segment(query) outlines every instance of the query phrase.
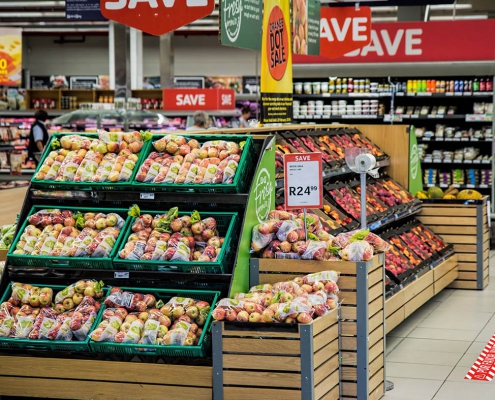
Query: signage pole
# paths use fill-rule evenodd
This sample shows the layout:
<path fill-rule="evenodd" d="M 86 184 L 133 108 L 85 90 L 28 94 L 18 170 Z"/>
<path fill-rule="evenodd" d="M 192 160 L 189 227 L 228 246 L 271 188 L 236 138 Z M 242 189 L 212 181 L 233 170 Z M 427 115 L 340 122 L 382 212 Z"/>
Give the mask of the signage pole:
<path fill-rule="evenodd" d="M 307 215 L 307 209 L 305 208 L 303 209 L 304 215 L 304 224 L 305 238 L 306 242 L 308 240 L 307 225 L 306 221 Z"/>
<path fill-rule="evenodd" d="M 360 174 L 361 186 L 361 227 L 362 229 L 366 229 L 367 224 L 366 211 L 366 173 L 362 173 Z"/>

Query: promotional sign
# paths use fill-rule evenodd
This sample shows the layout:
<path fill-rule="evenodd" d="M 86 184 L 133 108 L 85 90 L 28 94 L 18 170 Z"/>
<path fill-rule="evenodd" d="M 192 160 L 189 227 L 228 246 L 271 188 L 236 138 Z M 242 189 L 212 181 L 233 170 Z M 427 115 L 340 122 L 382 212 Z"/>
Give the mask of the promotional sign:
<path fill-rule="evenodd" d="M 322 153 L 294 153 L 292 154 L 284 154 L 284 183 L 285 209 L 318 208 L 323 208 L 323 194 L 322 171 Z"/>
<path fill-rule="evenodd" d="M 15 28 L 0 28 L 0 86 L 20 86 L 22 79 L 22 30 Z"/>
<path fill-rule="evenodd" d="M 370 6 L 376 7 L 385 6 L 416 6 L 438 4 L 453 4 L 456 0 L 361 0 L 360 3 L 365 3 Z M 339 5 L 352 3 L 356 4 L 356 0 L 325 0 L 329 5 L 338 7 Z"/>
<path fill-rule="evenodd" d="M 242 94 L 259 94 L 260 90 L 260 77 L 258 76 L 243 76 L 242 79 Z"/>
<path fill-rule="evenodd" d="M 199 89 L 175 88 L 173 89 L 163 89 L 163 104 L 164 110 L 186 110 L 190 111 L 203 110 L 218 110 L 235 109 L 235 93 L 233 89 Z"/>
<path fill-rule="evenodd" d="M 415 127 L 411 125 L 409 132 L 409 192 L 414 193 L 423 190 L 422 172 L 417 139 L 415 132 Z"/>
<path fill-rule="evenodd" d="M 201 89 L 205 87 L 205 78 L 203 77 L 194 77 L 190 76 L 192 77 L 174 77 L 174 84 L 175 88 L 192 88 Z"/>
<path fill-rule="evenodd" d="M 470 369 L 466 375 L 464 379 L 469 380 L 487 381 L 491 381 L 495 376 L 495 334 L 489 341 Z"/>
<path fill-rule="evenodd" d="M 242 76 L 205 76 L 205 88 L 224 89 L 233 89 L 237 94 L 242 92 Z"/>
<path fill-rule="evenodd" d="M 101 11 L 104 16 L 109 19 L 137 29 L 152 35 L 159 36 L 177 29 L 192 22 L 209 15 L 214 11 L 215 4 L 215 0 L 100 0 Z"/>
<path fill-rule="evenodd" d="M 373 24 L 370 43 L 361 49 L 346 54 L 345 56 L 330 60 L 323 57 L 308 57 L 294 54 L 294 63 L 302 64 L 317 63 L 372 63 L 405 62 L 434 62 L 495 60 L 495 47 L 492 40 L 495 35 L 495 20 L 457 21 L 403 22 L 391 23 Z"/>
<path fill-rule="evenodd" d="M 70 89 L 92 89 L 98 86 L 99 84 L 99 77 L 97 76 L 71 76 L 69 79 L 69 83 Z"/>
<path fill-rule="evenodd" d="M 219 20 L 220 32 L 220 42 L 223 45 L 260 51 L 261 48 L 262 30 L 263 0 L 221 0 L 220 5 L 220 16 Z"/>
<path fill-rule="evenodd" d="M 100 0 L 66 0 L 65 3 L 66 19 L 70 20 L 83 21 L 96 21 L 107 20 L 103 16 L 100 11 Z"/>
<path fill-rule="evenodd" d="M 293 0 L 292 19 L 293 52 L 294 54 L 313 55 L 320 55 L 320 0 Z"/>
<path fill-rule="evenodd" d="M 290 0 L 264 0 L 263 32 L 261 58 L 261 119 L 263 123 L 288 123 L 292 121 L 292 58 L 290 24 Z"/>
<path fill-rule="evenodd" d="M 251 187 L 245 213 L 244 223 L 242 227 L 236 266 L 234 272 L 232 283 L 229 295 L 231 297 L 236 293 L 245 292 L 249 290 L 249 265 L 251 256 L 250 251 L 253 227 L 267 220 L 269 212 L 275 209 L 275 148 L 276 142 L 274 137 L 265 138 L 264 147 Z"/>
<path fill-rule="evenodd" d="M 327 58 L 337 58 L 355 50 L 360 49 L 369 44 L 371 40 L 371 8 L 362 6 L 358 8 L 353 7 L 326 7 L 321 9 L 320 51 L 320 55 Z"/>

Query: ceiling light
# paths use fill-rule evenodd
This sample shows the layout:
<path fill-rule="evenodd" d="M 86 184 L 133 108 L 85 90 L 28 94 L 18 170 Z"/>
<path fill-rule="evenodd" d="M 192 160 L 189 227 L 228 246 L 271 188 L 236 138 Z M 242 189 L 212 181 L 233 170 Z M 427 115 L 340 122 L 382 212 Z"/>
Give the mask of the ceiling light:
<path fill-rule="evenodd" d="M 104 33 L 108 33 L 108 27 L 86 28 L 63 27 L 56 27 L 52 28 L 42 27 L 29 27 L 23 29 L 23 32 L 71 32 L 82 33 L 86 32 L 99 33 L 99 32 Z"/>
<path fill-rule="evenodd" d="M 397 22 L 397 17 L 372 17 L 372 22 Z"/>
<path fill-rule="evenodd" d="M 430 5 L 430 10 L 434 11 L 447 10 L 453 10 L 454 8 L 457 10 L 461 10 L 472 9 L 472 4 L 439 4 L 437 5 Z"/>
<path fill-rule="evenodd" d="M 397 6 L 388 6 L 378 7 L 374 6 L 376 7 L 370 7 L 372 12 L 395 12 L 399 9 L 398 8 Z"/>
<path fill-rule="evenodd" d="M 0 12 L 0 18 L 41 18 L 45 17 L 46 18 L 64 18 L 65 16 L 65 12 L 59 11 L 61 12 Z"/>
<path fill-rule="evenodd" d="M 5 1 L 0 2 L 0 8 L 6 8 L 13 7 L 17 8 L 24 7 L 65 7 L 65 1 L 22 1 Z"/>
<path fill-rule="evenodd" d="M 486 15 L 478 14 L 480 15 L 456 15 L 455 17 L 451 15 L 449 16 L 432 16 L 430 17 L 430 21 L 442 21 L 463 20 L 484 20 L 488 19 L 488 15 L 484 14 Z"/>

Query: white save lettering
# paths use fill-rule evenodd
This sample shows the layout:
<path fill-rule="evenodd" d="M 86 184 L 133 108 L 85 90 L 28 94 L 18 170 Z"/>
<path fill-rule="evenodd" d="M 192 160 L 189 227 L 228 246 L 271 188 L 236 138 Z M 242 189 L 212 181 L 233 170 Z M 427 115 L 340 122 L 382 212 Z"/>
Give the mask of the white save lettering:
<path fill-rule="evenodd" d="M 296 157 L 296 161 L 310 161 L 310 158 L 312 157 L 308 156 L 296 156 L 295 159 Z"/>
<path fill-rule="evenodd" d="M 345 19 L 344 23 L 341 27 L 337 18 L 330 18 L 330 25 L 329 25 L 328 19 L 322 18 L 320 22 L 320 38 L 327 38 L 328 41 L 336 41 L 330 27 L 331 26 L 336 37 L 339 42 L 345 41 L 350 28 L 352 24 L 352 42 L 366 41 L 368 39 L 367 35 L 361 32 L 366 32 L 366 24 L 368 19 L 364 17 L 359 17 L 353 18 L 349 17 Z"/>
<path fill-rule="evenodd" d="M 150 8 L 158 8 L 158 0 L 116 0 L 114 1 L 106 1 L 104 4 L 104 8 L 108 10 L 121 10 L 127 7 L 129 9 L 135 9 L 138 3 L 148 3 Z M 207 6 L 209 0 L 186 0 L 187 7 Z M 164 7 L 169 8 L 173 7 L 175 3 L 175 0 L 162 0 Z"/>
<path fill-rule="evenodd" d="M 232 95 L 230 94 L 222 94 L 221 101 L 222 106 L 225 105 L 231 105 L 232 103 Z"/>
<path fill-rule="evenodd" d="M 204 94 L 177 94 L 176 97 L 176 105 L 179 106 L 193 105 L 194 106 L 198 105 L 201 106 L 205 106 L 206 104 L 206 99 Z"/>

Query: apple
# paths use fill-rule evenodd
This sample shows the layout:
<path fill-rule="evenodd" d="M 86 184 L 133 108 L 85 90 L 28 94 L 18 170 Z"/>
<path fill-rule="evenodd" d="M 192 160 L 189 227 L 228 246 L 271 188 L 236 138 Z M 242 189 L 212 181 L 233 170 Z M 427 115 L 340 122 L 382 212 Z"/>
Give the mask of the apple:
<path fill-rule="evenodd" d="M 29 302 L 32 307 L 38 307 L 40 306 L 40 302 L 39 297 L 38 295 L 33 295 L 29 298 Z"/>
<path fill-rule="evenodd" d="M 309 313 L 305 312 L 300 312 L 297 317 L 297 321 L 300 323 L 309 323 L 313 320 Z"/>
<path fill-rule="evenodd" d="M 49 306 L 52 300 L 52 296 L 48 293 L 44 292 L 39 294 L 39 301 L 42 306 Z"/>
<path fill-rule="evenodd" d="M 184 309 L 182 306 L 178 306 L 174 308 L 172 312 L 172 316 L 175 318 L 179 318 L 181 316 L 185 314 L 185 310 Z"/>
<path fill-rule="evenodd" d="M 70 309 L 74 308 L 74 303 L 72 299 L 73 298 L 65 298 L 62 303 L 65 309 L 68 310 L 72 310 Z"/>
<path fill-rule="evenodd" d="M 339 291 L 338 287 L 336 283 L 332 281 L 329 281 L 325 283 L 324 287 L 326 292 L 329 293 L 335 293 Z"/>
<path fill-rule="evenodd" d="M 199 315 L 199 311 L 197 307 L 193 306 L 191 307 L 189 307 L 186 311 L 186 315 L 193 319 L 196 319 Z"/>
<path fill-rule="evenodd" d="M 161 326 L 162 325 L 167 327 L 167 328 L 171 325 L 171 321 L 170 318 L 164 315 L 162 315 L 158 320 Z"/>
<path fill-rule="evenodd" d="M 93 297 L 95 296 L 95 291 L 93 287 L 89 286 L 84 289 L 84 296 L 88 296 Z"/>
<path fill-rule="evenodd" d="M 64 306 L 62 306 L 64 305 L 59 303 L 54 306 L 54 310 L 59 314 L 61 314 L 65 312 L 66 310 Z"/>
<path fill-rule="evenodd" d="M 298 321 L 295 319 L 290 317 L 286 317 L 288 318 L 285 321 L 285 323 L 292 324 L 292 323 L 296 323 Z"/>
<path fill-rule="evenodd" d="M 260 322 L 262 321 L 262 317 L 261 314 L 257 313 L 258 312 L 253 312 L 253 313 L 249 315 L 249 322 Z"/>
<path fill-rule="evenodd" d="M 121 320 L 125 320 L 126 316 L 127 318 L 128 313 L 125 309 L 121 308 L 117 308 L 114 312 L 115 316 L 119 317 Z"/>
<path fill-rule="evenodd" d="M 107 222 L 105 218 L 101 218 L 97 220 L 96 219 L 95 225 L 96 229 L 101 231 L 107 227 Z"/>
<path fill-rule="evenodd" d="M 309 294 L 311 294 L 313 291 L 313 287 L 311 285 L 307 284 L 304 284 L 300 287 Z"/>
<path fill-rule="evenodd" d="M 82 280 L 79 281 L 75 283 L 77 284 L 74 285 L 74 289 L 76 293 L 80 293 L 80 294 L 84 293 L 84 290 L 86 286 L 84 281 Z"/>
<path fill-rule="evenodd" d="M 195 321 L 199 326 L 203 326 L 204 325 L 206 321 L 206 317 L 205 315 L 200 313 L 196 319 Z"/>
<path fill-rule="evenodd" d="M 247 311 L 243 310 L 244 311 L 240 311 L 237 316 L 237 321 L 242 322 L 248 322 L 249 318 L 249 313 Z"/>
<path fill-rule="evenodd" d="M 231 321 L 231 322 L 236 320 L 237 318 L 237 313 L 236 311 L 232 309 L 228 309 L 225 314 L 225 318 L 227 321 Z"/>
<path fill-rule="evenodd" d="M 147 307 L 154 307 L 155 303 L 156 303 L 156 299 L 153 295 L 149 294 L 147 294 L 143 297 L 143 301 L 146 303 Z"/>
<path fill-rule="evenodd" d="M 244 309 L 250 314 L 254 312 L 255 310 L 255 304 L 251 302 L 246 302 L 244 305 Z"/>
<path fill-rule="evenodd" d="M 158 331 L 157 335 L 159 338 L 163 338 L 168 332 L 169 331 L 167 326 L 163 325 L 161 325 L 158 327 Z"/>
<path fill-rule="evenodd" d="M 220 308 L 216 307 L 218 308 L 215 308 L 212 314 L 212 316 L 215 320 L 220 321 L 225 319 L 225 315 L 226 313 L 224 309 Z"/>
<path fill-rule="evenodd" d="M 149 313 L 145 311 L 143 312 L 141 312 L 138 317 L 141 321 L 146 322 L 146 321 L 149 317 Z"/>
<path fill-rule="evenodd" d="M 31 291 L 31 294 L 34 295 L 39 295 L 40 293 L 40 288 L 38 287 L 33 287 Z"/>
<path fill-rule="evenodd" d="M 160 310 L 161 313 L 165 316 L 170 317 L 168 318 L 172 317 L 172 311 L 173 311 L 171 306 L 167 305 L 164 305 Z"/>
<path fill-rule="evenodd" d="M 74 305 L 79 305 L 82 301 L 84 296 L 80 293 L 75 293 L 72 298 Z"/>
<path fill-rule="evenodd" d="M 315 292 L 319 290 L 323 290 L 325 289 L 325 285 L 321 282 L 315 282 L 312 286 L 313 291 Z"/>
<path fill-rule="evenodd" d="M 128 322 L 131 323 L 138 319 L 137 315 L 133 314 L 128 314 L 130 315 L 127 315 L 124 322 Z"/>

